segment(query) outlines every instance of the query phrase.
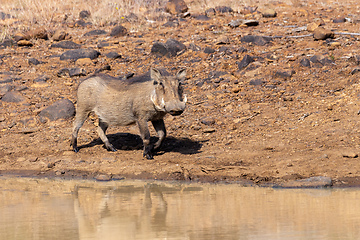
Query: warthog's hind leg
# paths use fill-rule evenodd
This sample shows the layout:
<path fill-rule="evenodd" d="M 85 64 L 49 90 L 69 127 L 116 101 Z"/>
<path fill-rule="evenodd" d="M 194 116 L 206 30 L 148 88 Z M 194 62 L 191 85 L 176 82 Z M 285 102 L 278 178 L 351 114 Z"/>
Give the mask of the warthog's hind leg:
<path fill-rule="evenodd" d="M 89 112 L 85 112 L 77 111 L 74 123 L 73 124 L 73 130 L 71 142 L 70 145 L 76 153 L 77 151 L 78 153 L 79 149 L 77 145 L 77 139 L 80 128 L 81 128 L 85 121 L 88 116 Z"/>

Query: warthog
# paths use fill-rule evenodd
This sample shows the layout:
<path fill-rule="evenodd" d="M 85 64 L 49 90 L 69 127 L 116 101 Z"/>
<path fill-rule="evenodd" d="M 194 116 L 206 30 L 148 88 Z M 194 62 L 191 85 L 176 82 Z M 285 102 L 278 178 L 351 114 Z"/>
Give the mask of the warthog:
<path fill-rule="evenodd" d="M 95 113 L 99 119 L 98 133 L 106 148 L 110 151 L 116 151 L 116 149 L 109 141 L 105 133 L 109 125 L 125 126 L 137 123 L 144 146 L 144 150 L 143 155 L 148 159 L 153 159 L 153 151 L 159 149 L 166 135 L 165 125 L 163 119 L 166 114 L 169 113 L 174 116 L 179 115 L 184 111 L 186 103 L 186 96 L 183 97 L 181 82 L 186 78 L 186 70 L 182 69 L 174 76 L 170 76 L 166 71 L 162 72 L 154 68 L 150 68 L 150 73 L 141 76 L 123 80 L 104 74 L 95 75 L 88 78 L 79 85 L 77 95 L 77 109 L 73 129 L 71 144 L 75 152 L 78 152 L 77 139 L 79 130 L 91 112 Z M 156 131 L 159 138 L 155 144 L 150 144 L 150 135 L 148 127 L 148 121 L 151 121 Z"/>

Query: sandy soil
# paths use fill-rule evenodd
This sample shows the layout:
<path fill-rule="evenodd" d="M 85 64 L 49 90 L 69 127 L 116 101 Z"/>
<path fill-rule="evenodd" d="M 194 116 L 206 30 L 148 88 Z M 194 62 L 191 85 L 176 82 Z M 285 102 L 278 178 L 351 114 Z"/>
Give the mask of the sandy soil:
<path fill-rule="evenodd" d="M 82 36 L 91 30 L 100 29 L 110 32 L 113 26 L 95 27 L 91 26 L 81 27 L 65 21 L 56 25 L 71 35 L 71 41 L 81 44 L 82 48 L 93 48 L 102 54 L 94 60 L 62 61 L 58 58 L 67 49 L 51 48 L 54 40 L 30 39 L 32 47 L 14 46 L 0 49 L 0 85 L 4 90 L 7 85 L 25 98 L 19 103 L 0 101 L 0 173 L 31 176 L 68 177 L 115 179 L 127 178 L 239 183 L 244 184 L 279 184 L 283 182 L 317 176 L 331 177 L 335 186 L 359 186 L 360 181 L 359 146 L 359 62 L 356 57 L 360 55 L 360 36 L 352 33 L 358 33 L 360 24 L 359 8 L 355 2 L 345 1 L 341 6 L 330 0 L 326 4 L 308 0 L 304 5 L 277 3 L 259 8 L 257 12 L 245 14 L 237 13 L 219 13 L 205 21 L 192 17 L 181 19 L 164 14 L 165 18 L 156 21 L 122 22 L 129 32 L 125 37 L 112 37 L 108 35 Z M 185 91 L 188 97 L 187 110 L 179 117 L 165 117 L 168 136 L 161 151 L 151 161 L 142 157 L 142 144 L 136 126 L 113 128 L 108 129 L 109 139 L 119 151 L 107 152 L 96 132 L 96 116 L 91 116 L 80 131 L 79 139 L 80 151 L 76 154 L 69 146 L 73 119 L 44 121 L 37 115 L 45 108 L 61 98 L 69 99 L 76 104 L 76 88 L 83 77 L 57 76 L 62 68 L 83 68 L 87 76 L 109 64 L 112 70 L 104 72 L 113 76 L 122 76 L 129 73 L 144 73 L 152 66 L 163 67 L 174 73 L 183 66 L 187 68 Z M 174 57 L 157 57 L 150 53 L 155 40 L 163 43 L 169 38 L 182 42 L 188 48 Z M 316 41 L 306 27 L 312 23 L 322 23 L 323 27 L 335 33 L 334 38 Z M 240 41 L 246 35 L 269 36 L 281 36 L 262 46 Z M 228 27 L 228 23 L 237 19 L 258 20 L 259 26 Z M 264 18 L 260 12 L 272 7 L 277 13 L 276 18 Z M 242 70 L 238 65 L 246 54 L 255 60 Z M 113 51 L 122 55 L 120 59 L 110 59 L 104 55 Z M 38 83 L 35 79 L 43 75 L 50 77 L 45 83 Z M 37 65 L 29 65 L 28 58 L 35 58 L 43 63 Z M 162 26 L 171 18 L 175 26 Z M 214 49 L 214 53 L 203 53 L 206 47 Z M 345 18 L 346 22 L 335 23 L 333 19 Z M 304 59 L 310 60 L 310 67 L 304 66 Z M 193 17 L 204 12 L 191 12 Z M 101 42 L 109 45 L 99 48 Z M 48 29 L 49 34 L 57 29 Z"/>

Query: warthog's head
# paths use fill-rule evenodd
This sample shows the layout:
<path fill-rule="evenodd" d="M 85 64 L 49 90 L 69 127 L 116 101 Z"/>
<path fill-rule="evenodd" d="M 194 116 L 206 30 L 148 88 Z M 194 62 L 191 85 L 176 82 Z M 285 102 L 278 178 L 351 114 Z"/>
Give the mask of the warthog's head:
<path fill-rule="evenodd" d="M 162 111 L 170 114 L 174 116 L 179 115 L 184 111 L 187 99 L 186 96 L 183 96 L 181 83 L 183 82 L 186 76 L 186 70 L 182 69 L 174 76 L 167 76 L 163 75 L 160 71 L 154 68 L 151 68 L 150 73 L 151 79 L 153 83 L 154 87 L 151 97 L 152 102 L 153 102 L 155 107 L 158 111 Z"/>

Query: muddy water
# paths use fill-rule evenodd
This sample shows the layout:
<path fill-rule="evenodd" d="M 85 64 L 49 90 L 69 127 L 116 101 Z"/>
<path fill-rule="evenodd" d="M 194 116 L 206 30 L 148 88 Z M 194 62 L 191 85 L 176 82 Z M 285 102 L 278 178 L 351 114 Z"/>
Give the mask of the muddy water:
<path fill-rule="evenodd" d="M 251 187 L 241 187 L 234 185 L 192 185 L 155 182 L 150 183 L 121 181 L 103 183 L 99 182 L 12 178 L 0 178 L 0 240 L 27 239 L 90 239 L 147 239 L 265 239 L 360 239 L 360 189 L 275 189 Z"/>

